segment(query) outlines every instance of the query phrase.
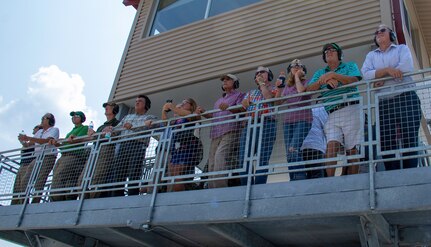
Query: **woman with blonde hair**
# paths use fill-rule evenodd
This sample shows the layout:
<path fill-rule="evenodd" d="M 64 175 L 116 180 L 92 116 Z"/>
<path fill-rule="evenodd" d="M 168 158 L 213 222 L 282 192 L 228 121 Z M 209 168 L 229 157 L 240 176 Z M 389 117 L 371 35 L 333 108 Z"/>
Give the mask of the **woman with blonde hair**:
<path fill-rule="evenodd" d="M 170 152 L 171 156 L 168 168 L 168 176 L 179 176 L 194 173 L 194 167 L 198 165 L 202 158 L 202 145 L 200 139 L 194 135 L 194 129 L 186 128 L 195 125 L 193 124 L 185 124 L 197 119 L 193 117 L 186 117 L 196 111 L 197 105 L 194 99 L 188 98 L 183 100 L 181 104 L 175 105 L 170 102 L 166 103 L 163 107 L 162 112 L 162 120 L 168 120 L 167 114 L 172 111 L 176 117 L 185 116 L 185 118 L 179 118 L 172 121 L 173 130 L 182 128 L 182 125 L 186 125 L 184 130 L 174 131 L 171 137 L 171 145 Z M 172 188 L 167 189 L 171 191 L 181 191 L 185 190 L 184 184 L 174 184 Z M 175 179 L 175 181 L 182 181 L 185 179 Z"/>
<path fill-rule="evenodd" d="M 284 113 L 284 139 L 288 164 L 289 162 L 298 162 L 302 161 L 301 146 L 311 127 L 312 119 L 312 114 L 311 109 L 292 110 L 292 109 L 299 108 L 309 105 L 309 102 L 302 102 L 310 99 L 310 96 L 305 96 L 299 95 L 295 97 L 289 97 L 283 101 L 283 104 L 287 104 L 291 111 Z M 279 78 L 276 82 L 276 86 L 278 87 L 276 97 L 294 96 L 302 93 L 306 91 L 307 82 L 305 75 L 307 71 L 305 65 L 303 65 L 299 59 L 294 59 L 287 68 L 287 76 L 285 85 L 283 85 L 283 76 L 284 72 L 281 72 Z M 300 180 L 306 178 L 306 172 L 291 172 L 289 175 L 291 180 Z M 289 167 L 290 170 L 301 169 L 305 168 L 303 164 L 295 166 Z"/>

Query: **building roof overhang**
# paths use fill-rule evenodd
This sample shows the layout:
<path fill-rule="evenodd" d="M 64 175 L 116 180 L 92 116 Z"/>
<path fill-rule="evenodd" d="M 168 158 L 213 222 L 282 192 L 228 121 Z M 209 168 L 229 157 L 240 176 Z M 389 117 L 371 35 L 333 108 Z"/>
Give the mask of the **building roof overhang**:
<path fill-rule="evenodd" d="M 140 1 L 141 0 L 123 0 L 123 4 L 126 6 L 130 6 L 131 5 L 136 9 L 138 8 Z"/>

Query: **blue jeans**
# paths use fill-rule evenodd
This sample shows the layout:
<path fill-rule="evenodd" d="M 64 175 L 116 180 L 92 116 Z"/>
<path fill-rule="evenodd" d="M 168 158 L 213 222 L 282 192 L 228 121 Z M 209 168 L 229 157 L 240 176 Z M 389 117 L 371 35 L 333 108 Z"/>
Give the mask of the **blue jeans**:
<path fill-rule="evenodd" d="M 261 148 L 259 164 L 261 166 L 267 166 L 269 162 L 270 157 L 272 153 L 273 147 L 275 141 L 277 128 L 276 127 L 276 121 L 267 119 L 263 124 Z M 243 164 L 245 155 L 246 146 L 247 128 L 244 128 L 241 134 L 240 141 L 240 151 L 239 155 L 240 167 Z M 252 141 L 253 131 L 250 136 L 250 140 L 248 144 L 248 151 L 247 155 L 248 157 L 252 156 L 257 153 L 260 131 L 260 127 L 255 129 L 256 133 L 256 137 L 254 150 L 251 150 L 252 145 Z M 252 179 L 252 184 L 265 184 L 267 180 L 267 175 L 260 176 L 256 176 L 254 181 L 254 183 Z M 246 172 L 241 173 L 241 175 L 247 175 L 250 168 L 250 162 L 246 162 Z M 241 180 L 241 185 L 247 185 L 247 177 L 243 177 Z M 268 169 L 262 169 L 260 170 L 256 170 L 256 174 L 268 172 Z"/>
<path fill-rule="evenodd" d="M 421 104 L 417 94 L 413 91 L 409 91 L 397 96 L 393 98 L 381 100 L 379 104 L 381 149 L 384 151 L 393 150 L 401 148 L 408 148 L 417 147 L 419 140 L 418 136 L 421 118 Z M 418 158 L 412 158 L 410 159 L 389 161 L 385 161 L 384 163 L 386 170 L 401 169 L 401 161 L 403 168 L 413 168 L 418 166 Z M 410 156 L 417 155 L 417 152 L 407 152 L 402 154 L 405 156 Z M 386 159 L 395 157 L 395 155 L 384 155 L 383 158 Z M 399 132 L 400 146 L 398 145 L 397 138 L 397 128 Z"/>
<path fill-rule="evenodd" d="M 284 123 L 284 141 L 286 150 L 287 158 L 287 163 L 299 162 L 303 161 L 301 147 L 303 142 L 305 138 L 308 134 L 311 128 L 311 123 L 304 121 L 301 121 L 293 123 Z M 295 180 L 299 180 L 306 179 L 306 172 L 290 172 L 289 175 L 291 181 Z M 304 169 L 306 167 L 303 165 L 293 166 L 289 167 L 290 170 L 300 169 Z"/>

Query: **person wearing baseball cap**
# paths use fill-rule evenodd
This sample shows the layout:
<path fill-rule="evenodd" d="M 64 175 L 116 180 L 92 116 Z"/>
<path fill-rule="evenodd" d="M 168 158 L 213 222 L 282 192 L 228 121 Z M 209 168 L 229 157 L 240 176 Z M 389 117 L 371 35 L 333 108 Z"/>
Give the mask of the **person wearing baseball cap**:
<path fill-rule="evenodd" d="M 213 125 L 210 131 L 211 142 L 208 163 L 208 168 L 209 172 L 213 172 L 228 171 L 236 168 L 240 135 L 241 131 L 240 132 L 241 127 L 238 122 L 230 122 L 232 123 L 218 124 Z M 222 97 L 217 100 L 214 105 L 214 109 L 218 109 L 221 110 L 210 114 L 204 114 L 203 116 L 207 118 L 214 118 L 213 123 L 225 121 L 234 118 L 231 113 L 240 112 L 237 110 L 227 110 L 229 107 L 241 104 L 244 97 L 244 94 L 237 90 L 239 87 L 239 81 L 238 77 L 232 74 L 225 74 L 220 77 L 220 81 L 222 82 L 221 88 L 223 91 Z M 228 180 L 226 179 L 209 181 L 208 186 L 210 188 L 219 188 L 228 186 Z M 226 176 L 224 175 L 216 175 L 212 178 Z M 200 112 L 205 112 L 204 110 L 200 110 Z"/>
<path fill-rule="evenodd" d="M 91 185 L 103 184 L 107 182 L 109 171 L 111 168 L 112 160 L 114 160 L 115 148 L 115 144 L 107 144 L 102 146 L 101 144 L 98 157 L 92 177 L 91 181 Z M 101 135 L 101 138 L 105 137 L 108 139 L 100 139 L 101 142 L 109 139 L 109 135 L 112 131 L 113 127 L 117 126 L 120 121 L 115 117 L 119 112 L 119 107 L 116 103 L 112 102 L 106 102 L 101 106 L 105 109 L 105 113 L 106 121 L 102 125 L 98 127 L 96 131 L 92 129 L 88 128 L 88 135 L 90 139 L 94 139 L 94 135 L 98 133 Z M 93 198 L 106 197 L 110 193 L 102 192 L 93 192 L 85 195 L 86 198 Z M 77 186 L 81 186 L 82 180 L 85 174 L 85 168 L 78 179 Z"/>
<path fill-rule="evenodd" d="M 355 62 L 343 62 L 343 52 L 340 46 L 335 43 L 328 43 L 323 46 L 322 53 L 322 57 L 327 66 L 315 72 L 312 79 L 307 87 L 307 91 L 314 91 L 318 90 L 329 89 L 321 92 L 322 102 L 331 104 L 326 104 L 325 109 L 328 112 L 329 116 L 324 128 L 327 140 L 327 149 L 326 158 L 336 157 L 342 150 L 348 155 L 354 155 L 358 153 L 357 146 L 361 144 L 364 136 L 363 134 L 364 126 L 362 106 L 360 104 L 357 86 L 345 86 L 363 79 Z M 357 174 L 359 170 L 359 165 L 346 167 L 347 174 Z M 335 168 L 326 168 L 327 176 L 334 176 L 335 172 Z M 327 162 L 327 166 L 336 164 L 336 160 L 332 162 Z M 349 159 L 349 162 L 356 162 L 356 159 Z M 347 96 L 347 99 L 343 100 L 343 96 Z"/>
<path fill-rule="evenodd" d="M 271 99 L 275 97 L 277 89 L 271 82 L 273 79 L 273 73 L 268 67 L 258 66 L 255 73 L 254 82 L 257 86 L 257 88 L 251 90 L 245 94 L 241 103 L 243 107 L 243 111 L 249 112 L 253 119 L 253 124 L 257 124 L 261 121 L 263 122 L 262 126 L 263 130 L 261 138 L 262 139 L 259 166 L 267 166 L 272 153 L 273 146 L 276 138 L 276 119 L 272 116 L 262 116 L 262 114 L 269 113 L 273 110 L 269 109 L 273 106 L 273 102 L 261 102 L 263 101 Z M 251 142 L 246 143 L 247 133 L 247 128 L 243 128 L 240 140 L 240 149 L 239 154 L 240 164 L 243 164 L 245 155 L 246 145 L 250 145 L 248 149 L 249 151 L 251 148 Z M 262 175 L 260 176 L 255 176 L 252 180 L 252 184 L 265 184 L 267 180 L 267 175 Z M 246 167 L 246 172 L 242 173 L 242 175 L 247 175 L 252 163 L 247 162 Z M 255 143 L 256 150 L 251 150 L 250 156 L 257 152 L 258 142 L 260 138 L 256 138 L 256 145 Z M 241 185 L 247 185 L 247 177 L 241 178 Z M 268 169 L 260 169 L 255 172 L 258 173 L 266 173 Z M 261 133 L 258 126 L 257 133 Z"/>
<path fill-rule="evenodd" d="M 74 128 L 66 135 L 65 140 L 61 144 L 55 140 L 51 140 L 50 144 L 57 146 L 60 146 L 61 156 L 58 160 L 53 171 L 53 176 L 51 188 L 54 189 L 75 187 L 78 179 L 85 165 L 88 155 L 85 149 L 69 151 L 69 149 L 78 147 L 70 145 L 71 144 L 82 142 L 83 141 L 76 138 L 86 136 L 88 132 L 88 126 L 82 124 L 85 122 L 86 118 L 85 114 L 81 111 L 72 111 L 70 114 Z M 53 201 L 74 200 L 78 197 L 75 195 L 54 195 L 61 192 L 51 192 L 51 197 L 49 198 Z"/>

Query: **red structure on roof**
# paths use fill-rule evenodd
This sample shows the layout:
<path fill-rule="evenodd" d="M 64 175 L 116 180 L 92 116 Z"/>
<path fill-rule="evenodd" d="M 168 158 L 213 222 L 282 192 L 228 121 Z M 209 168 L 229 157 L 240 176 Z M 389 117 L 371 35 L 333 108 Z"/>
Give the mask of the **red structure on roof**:
<path fill-rule="evenodd" d="M 123 4 L 126 6 L 130 6 L 131 5 L 136 9 L 138 8 L 140 1 L 141 0 L 123 0 Z"/>

